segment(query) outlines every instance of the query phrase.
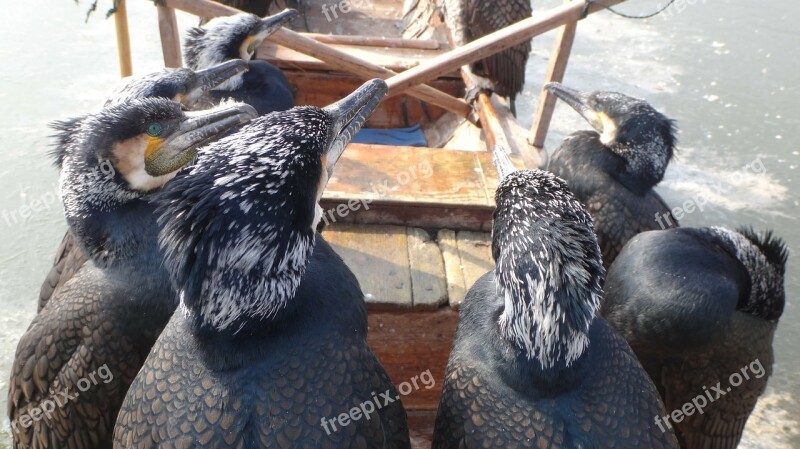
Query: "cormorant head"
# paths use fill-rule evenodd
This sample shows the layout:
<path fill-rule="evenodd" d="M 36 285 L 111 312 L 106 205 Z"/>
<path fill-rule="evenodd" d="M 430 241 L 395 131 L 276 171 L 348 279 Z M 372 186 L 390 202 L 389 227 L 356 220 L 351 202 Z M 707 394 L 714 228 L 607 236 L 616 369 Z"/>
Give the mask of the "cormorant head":
<path fill-rule="evenodd" d="M 501 336 L 516 345 L 530 360 L 537 360 L 543 369 L 556 369 L 568 367 L 582 355 L 588 344 L 588 332 L 602 297 L 601 285 L 605 274 L 590 215 L 568 189 L 565 182 L 548 172 L 537 170 L 516 170 L 504 150 L 497 146 L 494 152 L 496 165 L 502 178 L 496 192 L 496 204 L 492 236 L 492 254 L 496 264 L 495 277 L 500 293 L 505 299 L 505 305 L 498 322 Z"/>
<path fill-rule="evenodd" d="M 177 102 L 190 109 L 202 98 L 205 93 L 228 80 L 245 72 L 248 68 L 247 62 L 236 59 L 227 61 L 197 71 L 186 68 L 173 69 L 169 68 L 150 74 L 125 80 L 123 85 L 117 88 L 107 100 L 104 106 L 110 106 L 135 99 L 155 97 L 166 98 Z"/>
<path fill-rule="evenodd" d="M 313 249 L 316 227 L 322 216 L 319 200 L 336 163 L 353 136 L 361 127 L 386 93 L 386 84 L 381 80 L 373 80 L 364 84 L 348 97 L 325 108 L 305 106 L 261 116 L 234 133 L 200 150 L 196 161 L 186 174 L 172 182 L 157 195 L 161 245 L 165 252 L 165 264 L 182 299 L 182 304 L 190 313 L 197 328 L 210 332 L 248 332 L 262 327 L 262 322 L 272 320 L 288 303 L 300 282 Z"/>
<path fill-rule="evenodd" d="M 559 83 L 550 83 L 545 86 L 547 90 L 565 102 L 579 113 L 600 135 L 600 141 L 610 150 L 625 160 L 628 173 L 652 186 L 660 182 L 673 155 L 676 142 L 674 122 L 653 108 L 648 102 L 619 93 L 599 91 L 588 93 L 571 89 Z"/>
<path fill-rule="evenodd" d="M 120 211 L 121 207 L 164 185 L 185 164 L 192 160 L 197 148 L 227 130 L 257 115 L 251 106 L 240 104 L 226 104 L 213 110 L 198 112 L 184 112 L 179 104 L 164 98 L 150 98 L 129 101 L 105 108 L 82 119 L 63 155 L 63 165 L 60 182 L 66 217 L 71 228 L 97 261 L 114 257 L 114 243 L 101 241 L 112 232 L 102 228 L 103 216 Z"/>
<path fill-rule="evenodd" d="M 293 20 L 299 13 L 293 9 L 287 9 L 279 13 L 262 19 L 252 14 L 243 13 L 232 16 L 214 18 L 202 27 L 195 27 L 188 30 L 184 46 L 184 58 L 186 66 L 195 70 L 203 69 L 227 60 L 238 58 L 247 61 L 253 58 L 257 49 L 268 36 L 272 34 L 285 24 Z M 236 88 L 241 81 L 241 75 L 224 84 L 222 88 L 229 89 Z"/>
<path fill-rule="evenodd" d="M 745 303 L 740 303 L 737 308 L 742 311 L 769 321 L 777 322 L 782 314 L 785 304 L 785 292 L 784 283 L 785 269 L 788 257 L 788 251 L 784 241 L 769 231 L 758 233 L 751 227 L 741 227 L 734 232 L 721 227 L 710 228 L 726 241 L 732 253 L 743 265 L 749 273 L 751 289 L 750 294 Z"/>

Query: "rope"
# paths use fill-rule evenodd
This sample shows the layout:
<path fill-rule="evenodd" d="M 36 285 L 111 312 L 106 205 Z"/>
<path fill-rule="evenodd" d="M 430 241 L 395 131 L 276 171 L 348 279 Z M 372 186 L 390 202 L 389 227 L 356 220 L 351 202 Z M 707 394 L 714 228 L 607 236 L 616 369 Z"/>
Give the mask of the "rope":
<path fill-rule="evenodd" d="M 592 4 L 596 4 L 616 15 L 626 18 L 631 19 L 646 19 L 651 18 L 663 12 L 676 1 L 674 0 L 670 0 L 666 5 L 662 7 L 658 10 L 650 14 L 642 15 L 633 15 L 624 13 L 617 10 L 610 6 L 604 5 L 598 0 L 585 0 L 585 3 L 583 11 L 583 19 L 588 15 L 588 9 Z"/>

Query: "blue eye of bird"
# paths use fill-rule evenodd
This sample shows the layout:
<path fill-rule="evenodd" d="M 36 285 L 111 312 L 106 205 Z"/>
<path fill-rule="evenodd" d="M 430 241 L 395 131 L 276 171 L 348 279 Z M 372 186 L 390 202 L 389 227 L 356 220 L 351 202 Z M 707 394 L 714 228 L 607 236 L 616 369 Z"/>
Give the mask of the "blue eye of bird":
<path fill-rule="evenodd" d="M 186 94 L 187 90 L 187 87 L 185 85 L 181 85 L 178 89 L 178 93 L 181 94 Z"/>
<path fill-rule="evenodd" d="M 161 124 L 157 123 L 153 123 L 149 125 L 148 124 L 147 131 L 146 129 L 147 134 L 153 137 L 160 135 L 162 131 L 162 128 Z"/>
<path fill-rule="evenodd" d="M 602 104 L 599 103 L 595 103 L 594 106 L 594 110 L 597 112 L 603 112 L 603 108 Z"/>

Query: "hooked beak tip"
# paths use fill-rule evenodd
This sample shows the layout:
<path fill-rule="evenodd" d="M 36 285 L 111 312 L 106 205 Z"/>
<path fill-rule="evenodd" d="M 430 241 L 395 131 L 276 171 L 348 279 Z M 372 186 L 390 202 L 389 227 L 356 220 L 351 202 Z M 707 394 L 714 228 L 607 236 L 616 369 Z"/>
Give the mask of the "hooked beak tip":
<path fill-rule="evenodd" d="M 294 9 L 288 8 L 272 16 L 269 16 L 261 19 L 261 25 L 260 27 L 261 31 L 267 31 L 271 34 L 278 30 L 282 26 L 293 21 L 297 17 L 299 16 L 299 12 Z"/>

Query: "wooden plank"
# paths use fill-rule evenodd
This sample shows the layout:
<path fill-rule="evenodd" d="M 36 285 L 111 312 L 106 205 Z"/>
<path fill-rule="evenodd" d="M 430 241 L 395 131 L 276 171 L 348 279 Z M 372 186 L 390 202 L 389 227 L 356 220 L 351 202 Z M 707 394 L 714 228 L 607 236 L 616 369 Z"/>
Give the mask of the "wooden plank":
<path fill-rule="evenodd" d="M 116 7 L 116 11 L 114 15 L 120 74 L 121 77 L 127 77 L 133 74 L 131 54 L 130 36 L 128 26 L 127 10 L 125 0 L 120 0 Z"/>
<path fill-rule="evenodd" d="M 569 22 L 573 22 L 582 19 L 585 11 L 591 13 L 621 3 L 626 0 L 607 0 L 601 4 L 594 2 L 588 4 L 584 1 L 574 1 L 562 6 L 553 8 L 547 11 L 535 12 L 532 17 L 482 37 L 442 55 L 427 61 L 388 80 L 389 90 L 389 95 L 396 95 L 416 86 L 449 73 L 461 67 L 483 59 L 491 55 L 527 41 L 536 36 L 552 30 Z"/>
<path fill-rule="evenodd" d="M 467 292 L 479 278 L 495 267 L 491 254 L 491 234 L 483 232 L 459 231 L 456 235 L 456 240 L 464 282 Z M 455 306 L 451 300 L 450 305 L 455 308 L 460 307 L 460 302 Z"/>
<path fill-rule="evenodd" d="M 182 59 L 179 33 L 176 16 L 174 8 L 161 6 L 157 6 L 159 31 L 161 39 L 162 51 L 165 67 L 174 68 L 178 68 L 182 67 Z"/>
<path fill-rule="evenodd" d="M 410 309 L 412 305 L 411 274 L 407 246 L 406 228 L 397 226 L 359 226 L 340 224 L 325 229 L 323 235 L 354 273 L 360 284 L 368 305 L 373 309 L 389 310 Z"/>
<path fill-rule="evenodd" d="M 543 148 L 556 103 L 557 98 L 544 88 L 547 83 L 563 81 L 577 29 L 577 22 L 573 21 L 565 24 L 556 37 L 545 77 L 540 94 L 539 94 L 529 141 L 532 146 L 539 149 Z"/>
<path fill-rule="evenodd" d="M 428 148 L 351 144 L 340 159 L 321 201 L 324 212 L 323 221 L 328 223 L 387 224 L 432 228 L 447 228 L 463 230 L 491 231 L 492 214 L 494 210 L 494 194 L 498 181 L 490 153 Z M 518 156 L 511 155 L 517 166 L 523 166 Z M 336 213 L 336 207 L 344 207 L 345 214 Z"/>
<path fill-rule="evenodd" d="M 436 242 L 432 241 L 427 231 L 417 228 L 407 228 L 408 248 L 413 298 L 413 307 L 418 310 L 434 310 L 447 303 L 447 290 L 442 255 Z"/>
<path fill-rule="evenodd" d="M 477 110 L 487 136 L 488 148 L 492 149 L 496 145 L 500 145 L 510 151 L 512 155 L 518 156 L 523 163 L 519 168 L 541 168 L 546 166 L 547 154 L 542 150 L 534 148 L 528 144 L 524 130 L 518 123 L 508 107 L 503 104 L 499 104 L 497 96 L 481 92 L 478 97 Z"/>
<path fill-rule="evenodd" d="M 359 144 L 351 144 L 343 154 L 329 182 L 323 197 L 327 199 L 343 199 L 356 198 L 376 202 L 386 202 L 424 204 L 450 204 L 462 207 L 474 206 L 493 207 L 486 199 L 484 182 L 475 152 L 448 150 L 419 147 L 401 147 Z"/>
<path fill-rule="evenodd" d="M 329 64 L 333 69 L 353 73 L 365 79 L 376 78 L 389 78 L 397 73 L 368 61 L 356 57 L 348 53 L 326 45 L 288 29 L 282 28 L 273 33 L 268 39 L 273 42 L 304 54 L 311 55 Z M 465 101 L 448 95 L 429 86 L 425 85 L 416 87 L 409 90 L 409 95 L 441 107 L 456 114 L 474 119 L 471 108 Z M 166 0 L 167 5 L 207 18 L 237 14 L 240 10 L 209 0 Z"/>
<path fill-rule="evenodd" d="M 458 309 L 466 294 L 466 284 L 462 267 L 455 231 L 444 229 L 438 232 L 437 238 L 444 262 L 446 276 L 448 295 L 448 300 L 451 308 Z"/>
<path fill-rule="evenodd" d="M 512 145 L 506 135 L 502 125 L 500 122 L 491 100 L 490 95 L 485 92 L 479 92 L 477 99 L 477 111 L 482 127 L 487 139 L 488 147 L 490 149 L 498 145 L 517 153 L 516 148 L 512 149 Z"/>
<path fill-rule="evenodd" d="M 405 202 L 400 203 L 377 201 L 370 204 L 368 210 L 361 209 L 344 217 L 337 218 L 337 223 L 398 225 L 438 229 L 443 228 L 482 231 L 491 231 L 493 207 L 486 206 L 478 207 L 464 207 L 454 204 L 417 204 Z M 349 200 L 324 200 L 320 202 L 324 210 L 329 210 L 341 204 L 347 206 Z"/>
<path fill-rule="evenodd" d="M 458 318 L 458 313 L 446 307 L 433 312 L 408 312 L 404 313 L 373 311 L 368 314 L 369 324 L 368 343 L 387 371 L 393 383 L 398 386 L 404 382 L 411 382 L 416 375 L 419 388 L 402 397 L 403 404 L 407 411 L 412 412 L 417 410 L 432 411 L 438 407 L 446 365 L 450 352 Z M 420 377 L 429 371 L 435 383 L 431 388 L 426 388 L 421 382 Z"/>

